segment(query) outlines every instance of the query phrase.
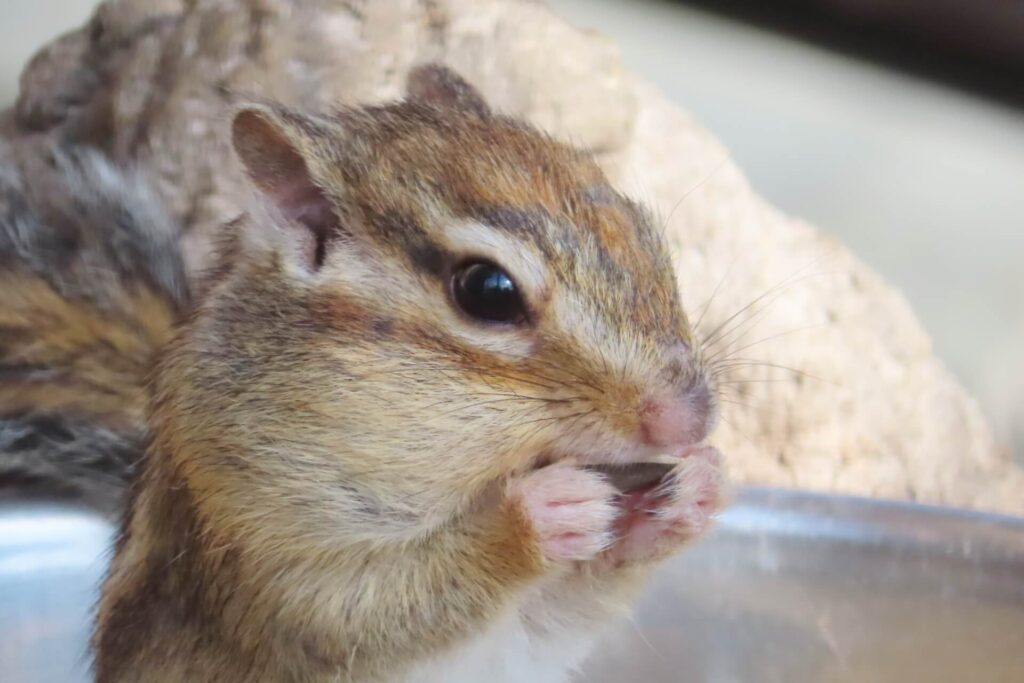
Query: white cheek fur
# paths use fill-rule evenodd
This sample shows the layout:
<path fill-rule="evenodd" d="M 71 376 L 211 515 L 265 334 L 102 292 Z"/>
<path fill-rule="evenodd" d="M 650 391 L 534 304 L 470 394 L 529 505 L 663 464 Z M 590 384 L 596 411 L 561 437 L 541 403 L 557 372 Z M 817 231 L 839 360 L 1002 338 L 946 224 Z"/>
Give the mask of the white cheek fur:
<path fill-rule="evenodd" d="M 519 359 L 526 358 L 531 352 L 533 348 L 533 341 L 524 333 L 518 330 L 496 326 L 476 325 L 472 322 L 463 320 L 453 312 L 451 317 L 449 330 L 463 342 L 472 346 L 509 359 Z"/>

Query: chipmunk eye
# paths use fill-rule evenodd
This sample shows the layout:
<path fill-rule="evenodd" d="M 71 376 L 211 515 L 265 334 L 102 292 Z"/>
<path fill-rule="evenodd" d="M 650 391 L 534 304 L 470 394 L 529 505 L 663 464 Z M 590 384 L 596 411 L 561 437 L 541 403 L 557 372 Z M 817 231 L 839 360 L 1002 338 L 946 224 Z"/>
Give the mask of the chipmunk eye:
<path fill-rule="evenodd" d="M 457 305 L 469 315 L 482 321 L 508 323 L 522 323 L 526 318 L 526 310 L 521 296 L 514 282 L 508 274 L 495 264 L 484 261 L 473 261 L 462 265 L 454 271 L 452 281 L 452 295 Z"/>

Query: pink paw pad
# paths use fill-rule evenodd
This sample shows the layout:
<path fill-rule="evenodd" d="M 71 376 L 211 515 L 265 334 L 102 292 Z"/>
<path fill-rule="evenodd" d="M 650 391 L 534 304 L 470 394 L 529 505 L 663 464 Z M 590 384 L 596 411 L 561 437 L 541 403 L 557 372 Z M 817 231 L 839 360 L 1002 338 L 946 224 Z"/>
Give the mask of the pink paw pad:
<path fill-rule="evenodd" d="M 724 485 L 720 453 L 713 447 L 703 447 L 686 457 L 677 470 L 674 483 L 669 492 L 669 505 L 655 510 L 655 516 L 662 521 L 667 522 L 674 532 L 697 536 L 705 531 L 712 515 L 721 508 Z"/>
<path fill-rule="evenodd" d="M 583 561 L 592 559 L 609 547 L 614 540 L 613 527 L 618 512 L 615 503 L 616 491 L 601 475 L 569 466 L 555 465 L 542 468 L 514 481 L 510 486 L 509 495 L 517 499 L 539 539 L 542 554 L 549 561 Z"/>

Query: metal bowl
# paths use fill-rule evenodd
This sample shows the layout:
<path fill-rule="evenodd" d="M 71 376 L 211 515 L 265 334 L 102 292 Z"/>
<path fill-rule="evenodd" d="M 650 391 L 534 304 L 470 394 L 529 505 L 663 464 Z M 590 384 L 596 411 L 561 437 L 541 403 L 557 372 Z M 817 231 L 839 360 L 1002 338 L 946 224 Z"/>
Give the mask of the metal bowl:
<path fill-rule="evenodd" d="M 737 683 L 899 682 L 1018 683 L 1024 680 L 1024 520 L 927 506 L 763 489 L 747 489 L 721 518 L 713 535 L 662 568 L 638 606 L 635 620 L 614 628 L 580 680 L 592 683 L 619 683 L 623 681 Z M 4 503 L 0 505 L 0 679 L 6 683 L 71 683 L 88 680 L 87 642 L 90 614 L 112 536 L 110 526 L 92 514 L 52 504 Z"/>

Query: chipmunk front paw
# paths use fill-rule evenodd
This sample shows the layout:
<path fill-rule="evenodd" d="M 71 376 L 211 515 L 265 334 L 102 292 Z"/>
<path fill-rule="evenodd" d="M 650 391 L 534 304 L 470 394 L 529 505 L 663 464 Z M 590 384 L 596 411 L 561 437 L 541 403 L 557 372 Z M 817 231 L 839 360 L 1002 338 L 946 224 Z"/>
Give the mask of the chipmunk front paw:
<path fill-rule="evenodd" d="M 547 561 L 558 562 L 591 560 L 610 547 L 614 540 L 613 529 L 618 512 L 616 504 L 617 491 L 602 475 L 567 465 L 552 465 L 534 471 L 513 481 L 509 488 L 509 497 L 516 502 L 536 533 L 542 555 Z"/>
<path fill-rule="evenodd" d="M 615 565 L 656 560 L 668 555 L 706 531 L 714 514 L 722 508 L 725 497 L 725 481 L 720 453 L 716 448 L 705 446 L 696 449 L 686 456 L 665 483 L 650 491 L 639 494 L 626 494 L 620 502 L 621 512 L 615 526 L 617 540 L 604 556 Z"/>

